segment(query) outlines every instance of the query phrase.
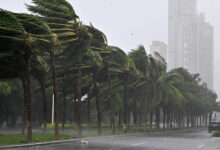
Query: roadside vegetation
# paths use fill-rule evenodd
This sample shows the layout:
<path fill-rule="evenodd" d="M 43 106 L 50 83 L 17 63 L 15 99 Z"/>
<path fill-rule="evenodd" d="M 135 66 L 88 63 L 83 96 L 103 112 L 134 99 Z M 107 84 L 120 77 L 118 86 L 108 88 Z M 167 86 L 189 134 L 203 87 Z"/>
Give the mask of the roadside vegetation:
<path fill-rule="evenodd" d="M 26 135 L 18 134 L 3 134 L 5 135 L 0 135 L 0 146 L 6 145 L 21 144 L 25 144 L 26 142 L 27 137 Z M 46 133 L 33 133 L 32 136 L 32 142 L 30 143 L 45 142 L 53 141 L 55 140 L 53 130 L 48 129 L 48 132 Z M 96 129 L 98 127 L 90 129 L 86 128 L 83 128 L 82 132 L 83 136 L 83 138 L 95 137 L 104 136 L 110 136 L 112 135 L 109 129 L 110 128 L 103 128 L 102 131 L 102 135 L 99 135 Z M 68 128 L 65 131 L 60 133 L 60 139 L 58 140 L 63 140 L 78 139 L 76 130 Z M 139 128 L 135 130 L 131 129 L 130 128 L 127 132 L 127 134 L 144 134 L 158 132 L 164 132 L 164 131 L 161 127 L 161 129 L 154 129 L 150 130 L 148 127 L 145 133 L 143 128 Z M 115 135 L 124 135 L 124 131 L 122 128 L 121 130 L 117 129 L 116 128 L 114 136 Z M 171 128 L 173 129 L 167 129 L 166 131 L 175 131 L 180 130 L 182 129 L 176 128 Z"/>
<path fill-rule="evenodd" d="M 212 135 L 214 137 L 220 137 L 220 129 L 219 131 L 215 131 Z"/>
<path fill-rule="evenodd" d="M 83 24 L 71 5 L 66 0 L 32 0 L 32 5 L 26 5 L 31 14 L 24 14 L 11 12 L 0 8 L 0 121 L 0 125 L 4 124 L 9 127 L 17 127 L 21 128 L 21 135 L 0 135 L 0 141 L 6 140 L 4 144 L 13 144 L 25 142 L 34 142 L 37 138 L 41 141 L 65 139 L 80 137 L 85 136 L 87 128 L 96 128 L 96 134 L 92 133 L 88 133 L 89 136 L 104 135 L 124 133 L 136 132 L 141 128 L 143 132 L 165 129 L 206 126 L 212 115 L 213 110 L 219 109 L 216 101 L 217 97 L 216 93 L 208 88 L 206 84 L 201 81 L 199 74 L 190 74 L 185 68 L 176 68 L 167 72 L 167 65 L 163 58 L 157 53 L 154 58 L 146 52 L 144 46 L 140 45 L 135 49 L 131 50 L 126 54 L 123 50 L 116 46 L 108 45 L 107 38 L 104 33 L 93 26 L 92 24 L 88 25 Z M 43 123 L 43 128 L 44 134 L 32 134 L 32 126 L 41 127 Z M 48 124 L 52 121 L 51 116 L 51 112 L 54 108 L 54 125 Z M 64 128 L 74 128 L 71 132 L 66 133 Z M 50 128 L 54 128 L 54 133 L 47 132 Z M 54 99 L 54 106 L 51 100 Z"/>

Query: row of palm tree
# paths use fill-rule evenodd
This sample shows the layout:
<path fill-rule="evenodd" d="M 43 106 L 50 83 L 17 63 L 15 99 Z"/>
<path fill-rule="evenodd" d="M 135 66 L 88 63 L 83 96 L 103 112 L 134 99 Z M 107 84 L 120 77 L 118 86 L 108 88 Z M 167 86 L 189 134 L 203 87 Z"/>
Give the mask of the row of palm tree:
<path fill-rule="evenodd" d="M 198 74 L 191 74 L 186 70 L 182 68 L 175 69 L 168 72 L 166 63 L 162 57 L 158 54 L 154 58 L 146 53 L 145 47 L 141 46 L 127 54 L 117 46 L 109 46 L 105 34 L 91 25 L 85 25 L 81 23 L 72 6 L 65 0 L 32 0 L 33 5 L 27 5 L 28 10 L 33 14 L 23 14 L 15 13 L 5 10 L 0 9 L 0 80 L 6 80 L 21 79 L 24 92 L 24 109 L 22 115 L 22 134 L 24 134 L 25 124 L 27 119 L 27 142 L 32 142 L 32 88 L 31 83 L 34 78 L 38 81 L 42 92 L 44 117 L 43 118 L 45 133 L 47 130 L 47 108 L 46 89 L 52 87 L 54 96 L 55 139 L 59 139 L 60 135 L 58 126 L 59 122 L 58 114 L 60 108 L 58 104 L 62 97 L 63 108 L 62 117 L 62 124 L 64 129 L 67 98 L 74 99 L 75 106 L 74 110 L 77 127 L 77 133 L 78 137 L 82 136 L 81 126 L 83 109 L 86 101 L 87 107 L 87 121 L 90 125 L 91 102 L 95 104 L 98 132 L 102 135 L 102 129 L 103 113 L 109 112 L 111 132 L 114 135 L 116 121 L 118 121 L 120 129 L 122 120 L 123 120 L 123 128 L 126 134 L 128 132 L 132 113 L 135 131 L 136 130 L 138 121 L 144 124 L 144 131 L 146 132 L 149 124 L 151 130 L 153 127 L 153 117 L 156 116 L 156 127 L 160 129 L 160 111 L 163 110 L 163 127 L 172 126 L 175 121 L 179 127 L 184 127 L 185 119 L 188 127 L 193 126 L 198 118 L 207 118 L 210 113 L 216 108 L 216 103 L 217 95 L 203 84 L 202 85 Z M 5 85 L 0 82 L 0 87 Z M 87 99 L 81 99 L 86 95 Z"/>

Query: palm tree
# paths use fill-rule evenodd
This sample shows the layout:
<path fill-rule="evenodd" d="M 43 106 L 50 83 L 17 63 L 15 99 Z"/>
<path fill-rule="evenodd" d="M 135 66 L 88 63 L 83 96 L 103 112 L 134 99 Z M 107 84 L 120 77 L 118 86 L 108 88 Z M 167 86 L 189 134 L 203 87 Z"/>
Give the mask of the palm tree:
<path fill-rule="evenodd" d="M 37 79 L 40 85 L 41 90 L 43 99 L 43 108 L 44 120 L 43 118 L 44 126 L 44 132 L 47 132 L 47 108 L 46 91 L 46 86 L 45 88 L 46 80 L 46 75 L 49 71 L 49 67 L 47 63 L 46 62 L 46 58 L 45 58 L 42 56 L 38 56 L 37 58 L 33 59 L 32 64 L 32 71 L 33 77 Z"/>
<path fill-rule="evenodd" d="M 141 45 L 136 49 L 138 50 L 132 50 L 129 54 L 129 56 L 133 61 L 136 67 L 142 74 L 142 78 L 139 84 L 142 88 L 141 90 L 144 92 L 144 123 L 144 130 L 146 133 L 147 123 L 147 102 L 148 96 L 146 90 L 147 92 L 148 79 L 149 81 L 148 76 L 149 72 L 148 68 L 149 62 L 147 54 L 144 47 Z M 136 105 L 136 101 L 134 104 Z"/>
<path fill-rule="evenodd" d="M 54 111 L 55 123 L 55 139 L 59 139 L 58 118 L 58 107 L 57 88 L 57 84 L 56 77 L 57 77 L 56 73 L 55 58 L 54 53 L 56 49 L 57 40 L 61 40 L 61 44 L 65 45 L 67 44 L 70 46 L 76 39 L 74 30 L 71 25 L 74 21 L 75 22 L 78 17 L 75 13 L 72 7 L 67 1 L 63 0 L 57 0 L 53 1 L 45 0 L 35 0 L 31 1 L 35 4 L 35 6 L 27 5 L 28 9 L 29 10 L 34 13 L 40 14 L 42 19 L 46 21 L 50 28 L 53 33 L 52 34 L 51 46 L 49 50 L 51 63 L 51 67 L 53 79 L 54 93 L 54 101 L 55 107 Z M 79 70 L 81 68 L 79 63 Z"/>
<path fill-rule="evenodd" d="M 102 121 L 101 110 L 100 92 L 99 86 L 97 83 L 97 73 L 101 67 L 103 60 L 102 58 L 105 58 L 105 55 L 110 53 L 110 49 L 107 46 L 107 39 L 104 33 L 97 29 L 91 25 L 90 26 L 86 26 L 88 30 L 88 34 L 89 33 L 92 35 L 90 48 L 92 49 L 90 51 L 89 49 L 89 54 L 92 61 L 90 64 L 91 64 L 93 76 L 93 81 L 96 98 L 97 119 L 98 121 L 98 133 L 100 136 L 101 132 L 101 123 Z"/>
<path fill-rule="evenodd" d="M 5 33 L 0 35 L 0 36 L 2 40 L 1 41 L 2 48 L 1 49 L 1 53 L 3 53 L 12 50 L 12 54 L 4 58 L 7 60 L 13 57 L 19 59 L 19 61 L 23 61 L 25 63 L 18 64 L 21 66 L 18 68 L 24 68 L 20 70 L 20 71 L 24 70 L 24 74 L 27 90 L 24 92 L 27 92 L 26 98 L 27 100 L 27 116 L 28 124 L 27 141 L 30 142 L 32 141 L 32 133 L 31 110 L 31 72 L 30 74 L 31 66 L 31 57 L 32 57 L 37 54 L 36 47 L 40 45 L 45 44 L 44 45 L 49 43 L 49 41 L 43 38 L 42 37 L 50 32 L 48 26 L 41 21 L 39 19 L 32 15 L 22 14 L 17 14 L 2 10 L 0 11 L 1 21 L 0 26 L 2 31 Z M 17 49 L 19 49 L 19 53 L 17 53 L 17 52 L 14 46 L 17 46 Z M 11 23 L 14 25 L 9 25 L 9 23 Z M 9 47 L 11 46 L 10 45 L 15 45 L 13 46 Z M 19 43 L 21 44 L 23 45 L 19 45 Z M 14 68 L 9 68 L 12 69 Z"/>
<path fill-rule="evenodd" d="M 128 58 L 125 52 L 123 52 L 120 48 L 111 46 L 112 54 L 111 52 L 110 57 L 108 60 L 108 68 L 110 75 L 111 73 L 112 78 L 116 78 L 118 82 L 114 83 L 114 86 L 117 86 L 122 85 L 124 89 L 123 94 L 123 115 L 124 129 L 125 133 L 127 133 L 128 125 L 128 91 L 131 85 L 136 81 L 136 77 L 137 71 L 134 64 L 131 59 Z"/>

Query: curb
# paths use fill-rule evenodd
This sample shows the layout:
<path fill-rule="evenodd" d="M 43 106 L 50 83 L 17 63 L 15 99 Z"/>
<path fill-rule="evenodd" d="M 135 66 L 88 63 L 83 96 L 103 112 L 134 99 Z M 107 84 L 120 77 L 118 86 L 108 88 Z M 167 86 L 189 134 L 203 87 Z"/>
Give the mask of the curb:
<path fill-rule="evenodd" d="M 47 142 L 42 142 L 27 144 L 22 144 L 10 145 L 0 146 L 0 149 L 13 149 L 25 147 L 30 147 L 41 146 L 53 144 L 60 144 L 65 143 L 78 142 L 82 140 L 83 140 L 100 139 L 108 137 L 108 138 L 115 137 L 131 136 L 140 135 L 151 135 L 158 134 L 169 133 L 182 132 L 198 130 L 205 129 L 203 128 L 197 128 L 193 129 L 178 130 L 170 131 L 164 131 L 156 132 L 140 133 L 129 134 L 115 135 L 104 136 L 92 137 L 82 138 L 66 140 L 51 141 Z"/>
<path fill-rule="evenodd" d="M 45 145 L 56 144 L 67 143 L 80 141 L 82 139 L 73 139 L 69 140 L 56 141 L 44 142 L 35 143 L 27 144 L 20 144 L 12 145 L 0 146 L 0 149 L 12 149 L 26 147 L 30 147 L 41 146 Z"/>

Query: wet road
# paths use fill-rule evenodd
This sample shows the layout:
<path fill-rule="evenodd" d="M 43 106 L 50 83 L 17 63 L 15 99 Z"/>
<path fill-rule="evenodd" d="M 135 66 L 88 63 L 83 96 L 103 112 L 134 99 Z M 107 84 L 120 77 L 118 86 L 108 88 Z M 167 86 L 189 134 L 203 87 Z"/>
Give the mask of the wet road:
<path fill-rule="evenodd" d="M 97 138 L 91 139 L 88 140 L 89 144 L 80 144 L 80 142 L 66 143 L 68 144 L 52 145 L 39 147 L 29 148 L 24 149 L 27 150 L 198 150 L 220 150 L 220 138 L 211 137 L 211 134 L 208 133 L 207 130 L 203 129 L 204 130 L 181 131 L 173 132 L 159 133 L 144 135 L 137 135 L 117 136 L 113 136 L 101 138 Z"/>

